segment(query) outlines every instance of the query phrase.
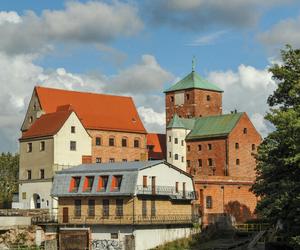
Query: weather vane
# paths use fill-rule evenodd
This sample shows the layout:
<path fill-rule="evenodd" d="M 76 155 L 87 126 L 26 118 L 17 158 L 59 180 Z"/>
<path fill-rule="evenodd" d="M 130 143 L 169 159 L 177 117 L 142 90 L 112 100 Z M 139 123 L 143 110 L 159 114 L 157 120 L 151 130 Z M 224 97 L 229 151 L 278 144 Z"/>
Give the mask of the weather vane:
<path fill-rule="evenodd" d="M 192 71 L 195 71 L 196 58 L 197 57 L 193 56 L 192 63 Z"/>

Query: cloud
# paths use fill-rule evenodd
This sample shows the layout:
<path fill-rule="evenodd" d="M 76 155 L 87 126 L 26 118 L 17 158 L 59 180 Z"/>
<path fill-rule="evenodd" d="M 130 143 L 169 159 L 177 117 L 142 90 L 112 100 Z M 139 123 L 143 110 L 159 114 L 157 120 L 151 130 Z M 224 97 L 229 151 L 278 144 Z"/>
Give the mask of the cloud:
<path fill-rule="evenodd" d="M 143 121 L 147 128 L 147 131 L 150 132 L 165 133 L 165 112 L 156 112 L 151 108 L 146 108 L 143 106 L 142 106 L 138 108 L 138 111 Z"/>
<path fill-rule="evenodd" d="M 203 0 L 167 0 L 163 1 L 159 0 L 148 0 L 144 11 L 146 17 L 153 23 L 157 25 L 165 24 L 180 29 L 198 31 L 207 29 L 211 27 L 225 27 L 242 28 L 255 26 L 259 19 L 261 14 L 265 9 L 277 4 L 287 4 L 294 1 L 276 0 L 261 1 L 259 0 L 225 0 L 209 0 L 211 1 Z"/>
<path fill-rule="evenodd" d="M 85 3 L 75 2 L 67 2 L 65 10 L 44 10 L 40 16 L 31 11 L 27 11 L 23 16 L 19 16 L 16 12 L 0 12 L 0 32 L 1 36 L 0 43 L 0 50 L 4 51 L 11 54 L 22 53 L 34 53 L 50 49 L 53 43 L 60 42 L 94 44 L 105 44 L 110 42 L 121 36 L 133 36 L 143 28 L 143 24 L 138 15 L 138 9 L 133 5 L 116 1 L 110 4 L 104 2 L 90 1 Z"/>
<path fill-rule="evenodd" d="M 259 34 L 258 38 L 261 42 L 267 46 L 283 47 L 286 44 L 290 44 L 295 47 L 299 47 L 300 45 L 300 35 L 299 31 L 300 23 L 300 16 L 296 17 L 298 18 L 293 19 L 291 18 L 280 21 L 268 30 Z"/>
<path fill-rule="evenodd" d="M 197 38 L 189 44 L 187 45 L 190 46 L 201 46 L 214 44 L 219 38 L 228 32 L 227 30 L 221 30 L 219 31 L 202 36 L 201 36 Z"/>

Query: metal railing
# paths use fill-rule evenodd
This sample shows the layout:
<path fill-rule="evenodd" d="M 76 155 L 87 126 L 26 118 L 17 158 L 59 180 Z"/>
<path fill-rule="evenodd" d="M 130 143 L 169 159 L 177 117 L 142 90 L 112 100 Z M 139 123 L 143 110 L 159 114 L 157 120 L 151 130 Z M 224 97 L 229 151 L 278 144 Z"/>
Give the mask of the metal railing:
<path fill-rule="evenodd" d="M 176 190 L 176 188 L 172 186 L 154 186 L 156 187 L 149 186 L 137 185 L 136 188 L 137 194 L 154 195 L 170 195 L 178 198 L 185 199 L 195 199 L 196 197 L 196 192 L 192 191 L 182 191 Z"/>
<path fill-rule="evenodd" d="M 97 215 L 95 216 L 42 216 L 32 217 L 32 224 L 102 224 L 106 225 L 113 224 L 134 225 L 151 224 L 190 224 L 199 222 L 199 216 L 195 215 L 187 214 L 175 214 L 171 215 L 158 215 L 154 216 L 132 215 L 114 216 L 116 215 L 102 216 Z"/>
<path fill-rule="evenodd" d="M 270 225 L 268 223 L 254 224 L 248 223 L 250 224 L 236 224 L 235 227 L 237 230 L 247 232 L 257 232 L 266 230 L 270 228 Z"/>

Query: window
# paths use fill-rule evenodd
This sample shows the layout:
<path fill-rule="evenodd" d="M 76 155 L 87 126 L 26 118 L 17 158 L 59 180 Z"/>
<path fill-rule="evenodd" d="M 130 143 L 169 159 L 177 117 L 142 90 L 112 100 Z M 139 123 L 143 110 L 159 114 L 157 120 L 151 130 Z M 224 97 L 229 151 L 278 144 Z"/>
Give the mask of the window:
<path fill-rule="evenodd" d="M 111 239 L 118 239 L 118 233 L 111 233 Z"/>
<path fill-rule="evenodd" d="M 32 171 L 31 170 L 27 170 L 27 179 L 30 180 L 32 179 Z"/>
<path fill-rule="evenodd" d="M 151 200 L 151 216 L 156 216 L 156 205 L 155 200 Z"/>
<path fill-rule="evenodd" d="M 27 143 L 27 152 L 32 152 L 32 143 Z"/>
<path fill-rule="evenodd" d="M 143 187 L 146 188 L 147 188 L 147 176 L 143 176 Z"/>
<path fill-rule="evenodd" d="M 247 134 L 247 128 L 244 128 L 243 131 L 244 134 Z"/>
<path fill-rule="evenodd" d="M 139 148 L 139 141 L 140 140 L 136 139 L 134 141 L 134 146 L 135 148 Z"/>
<path fill-rule="evenodd" d="M 239 143 L 235 143 L 235 148 L 238 149 L 239 149 Z"/>
<path fill-rule="evenodd" d="M 115 144 L 115 139 L 112 137 L 110 137 L 109 140 L 109 146 L 114 146 Z"/>
<path fill-rule="evenodd" d="M 115 161 L 115 159 L 113 158 L 109 158 L 109 162 L 112 163 L 116 162 Z"/>
<path fill-rule="evenodd" d="M 185 190 L 186 192 L 186 183 L 185 182 L 181 183 L 183 184 L 182 189 L 183 194 L 183 198 L 187 197 L 185 196 L 186 194 Z"/>
<path fill-rule="evenodd" d="M 210 101 L 211 99 L 210 95 L 207 95 L 206 98 L 207 101 Z"/>
<path fill-rule="evenodd" d="M 33 117 L 31 115 L 29 118 L 29 123 L 32 123 L 33 121 Z"/>
<path fill-rule="evenodd" d="M 174 138 L 174 143 L 177 144 L 178 144 L 178 138 Z"/>
<path fill-rule="evenodd" d="M 127 159 L 122 159 L 122 162 L 127 162 Z"/>
<path fill-rule="evenodd" d="M 107 186 L 108 180 L 109 177 L 107 176 L 99 176 L 98 186 L 97 190 L 98 192 L 101 191 L 105 191 Z"/>
<path fill-rule="evenodd" d="M 171 136 L 167 137 L 169 138 L 169 142 L 171 142 Z"/>
<path fill-rule="evenodd" d="M 184 162 L 184 157 L 182 156 L 181 158 L 181 162 Z"/>
<path fill-rule="evenodd" d="M 145 217 L 147 216 L 147 200 L 143 199 L 142 202 L 142 216 Z"/>
<path fill-rule="evenodd" d="M 198 166 L 201 167 L 202 167 L 202 159 L 198 159 Z"/>
<path fill-rule="evenodd" d="M 26 198 L 26 192 L 22 192 L 22 199 L 25 200 Z"/>
<path fill-rule="evenodd" d="M 126 138 L 122 138 L 122 147 L 127 147 L 127 139 Z"/>
<path fill-rule="evenodd" d="M 190 160 L 187 160 L 187 167 L 190 167 Z"/>
<path fill-rule="evenodd" d="M 91 199 L 93 200 L 88 200 L 88 216 L 90 217 L 94 217 L 95 215 L 95 200 Z"/>
<path fill-rule="evenodd" d="M 202 149 L 202 145 L 198 145 L 198 151 L 201 151 Z"/>
<path fill-rule="evenodd" d="M 73 202 L 75 203 L 75 207 L 74 216 L 76 217 L 80 217 L 81 215 L 81 200 L 77 200 L 77 199 Z"/>
<path fill-rule="evenodd" d="M 91 192 L 94 181 L 94 176 L 86 176 L 84 181 L 83 192 Z"/>
<path fill-rule="evenodd" d="M 190 95 L 188 94 L 186 94 L 186 100 L 189 100 L 190 99 Z"/>
<path fill-rule="evenodd" d="M 75 133 L 75 126 L 71 126 L 71 133 Z"/>
<path fill-rule="evenodd" d="M 96 159 L 96 163 L 101 163 L 102 162 L 102 158 L 98 157 Z"/>
<path fill-rule="evenodd" d="M 190 149 L 190 145 L 187 146 L 187 150 L 189 153 Z"/>
<path fill-rule="evenodd" d="M 70 150 L 72 151 L 76 151 L 76 141 L 70 141 Z"/>
<path fill-rule="evenodd" d="M 116 216 L 123 216 L 123 199 L 116 199 Z"/>
<path fill-rule="evenodd" d="M 169 158 L 173 157 L 172 156 L 172 153 L 170 151 L 169 153 Z"/>
<path fill-rule="evenodd" d="M 212 144 L 208 144 L 208 150 L 212 150 Z"/>
<path fill-rule="evenodd" d="M 254 144 L 252 144 L 252 150 L 255 150 L 256 149 L 256 145 Z"/>
<path fill-rule="evenodd" d="M 210 196 L 206 196 L 206 208 L 208 209 L 212 209 L 212 197 Z"/>
<path fill-rule="evenodd" d="M 175 192 L 178 193 L 179 191 L 179 182 L 175 182 Z"/>
<path fill-rule="evenodd" d="M 116 175 L 112 177 L 111 191 L 120 191 L 122 180 L 122 176 L 120 175 Z"/>
<path fill-rule="evenodd" d="M 96 137 L 95 141 L 96 140 L 95 142 L 96 146 L 100 146 L 101 144 L 101 137 Z"/>
<path fill-rule="evenodd" d="M 140 160 L 138 159 L 133 160 L 136 162 L 137 162 Z"/>
<path fill-rule="evenodd" d="M 40 169 L 40 178 L 43 179 L 45 178 L 45 174 L 43 173 L 45 173 L 44 170 L 45 169 Z"/>
<path fill-rule="evenodd" d="M 236 165 L 240 165 L 240 159 L 236 159 Z"/>
<path fill-rule="evenodd" d="M 178 160 L 178 154 L 175 154 L 175 158 L 174 156 L 175 160 Z"/>
<path fill-rule="evenodd" d="M 102 209 L 103 213 L 103 217 L 108 217 L 109 215 L 109 200 L 107 199 L 103 199 L 103 211 Z"/>
<path fill-rule="evenodd" d="M 37 110 L 37 106 L 36 103 L 34 103 L 33 108 L 34 112 L 35 111 Z"/>
<path fill-rule="evenodd" d="M 79 184 L 80 186 L 81 177 L 77 176 L 76 177 L 72 177 L 70 185 L 70 187 L 69 191 L 72 192 L 78 192 Z"/>
<path fill-rule="evenodd" d="M 213 161 L 210 157 L 208 160 L 208 166 L 213 166 Z"/>
<path fill-rule="evenodd" d="M 174 102 L 174 96 L 171 96 L 170 99 L 171 102 Z"/>
<path fill-rule="evenodd" d="M 184 146 L 184 140 L 181 140 L 181 146 Z"/>
<path fill-rule="evenodd" d="M 40 151 L 45 151 L 45 141 L 41 141 L 40 144 Z"/>

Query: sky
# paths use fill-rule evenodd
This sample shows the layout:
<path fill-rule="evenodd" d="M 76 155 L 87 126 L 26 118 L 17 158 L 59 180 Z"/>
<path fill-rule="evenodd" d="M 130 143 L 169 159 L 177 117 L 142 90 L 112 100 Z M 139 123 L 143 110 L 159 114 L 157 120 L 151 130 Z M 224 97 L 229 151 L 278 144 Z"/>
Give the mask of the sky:
<path fill-rule="evenodd" d="M 164 0 L 93 1 L 33 0 L 0 1 L 0 152 L 17 152 L 21 126 L 33 89 L 36 85 L 82 91 L 132 96 L 145 126 L 149 132 L 164 132 L 165 125 L 164 98 L 164 90 L 191 72 L 193 55 L 196 59 L 196 71 L 203 77 L 214 83 L 224 90 L 223 99 L 223 110 L 225 114 L 235 109 L 241 112 L 247 112 L 258 131 L 265 137 L 273 128 L 263 119 L 268 109 L 266 99 L 276 88 L 276 83 L 267 69 L 275 63 L 280 63 L 280 51 L 286 44 L 290 44 L 295 48 L 300 48 L 300 1 L 296 0 Z"/>

